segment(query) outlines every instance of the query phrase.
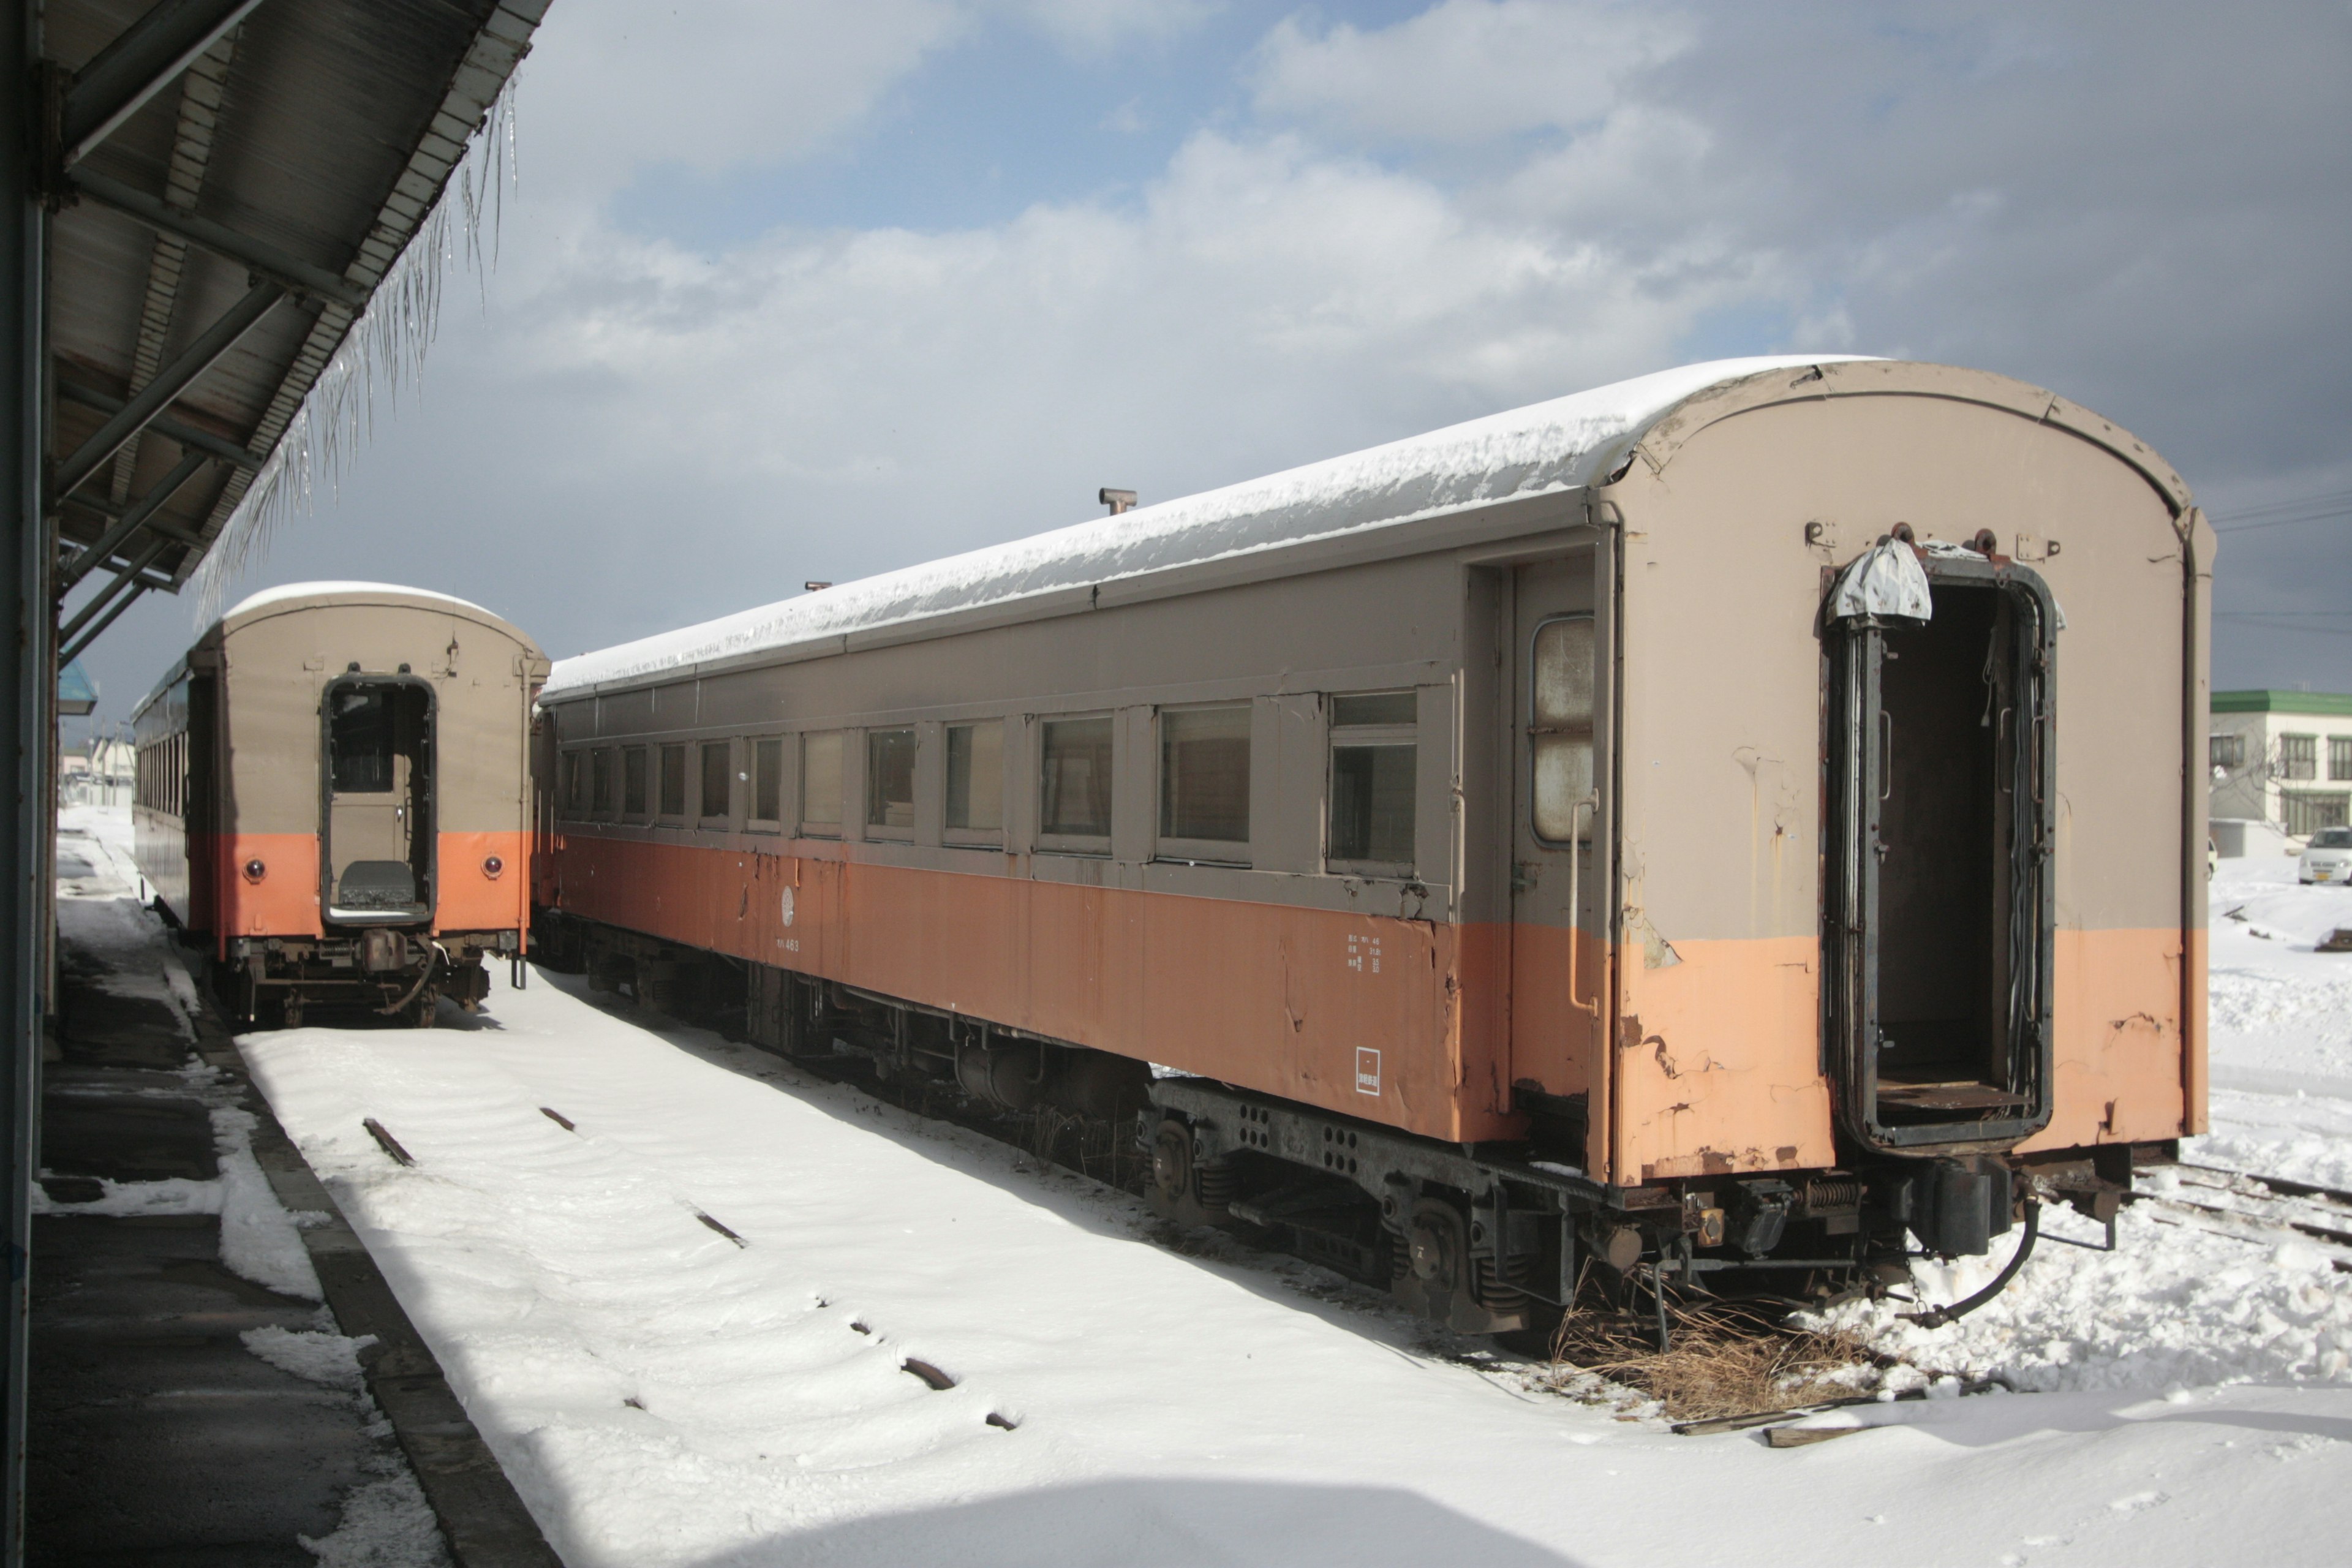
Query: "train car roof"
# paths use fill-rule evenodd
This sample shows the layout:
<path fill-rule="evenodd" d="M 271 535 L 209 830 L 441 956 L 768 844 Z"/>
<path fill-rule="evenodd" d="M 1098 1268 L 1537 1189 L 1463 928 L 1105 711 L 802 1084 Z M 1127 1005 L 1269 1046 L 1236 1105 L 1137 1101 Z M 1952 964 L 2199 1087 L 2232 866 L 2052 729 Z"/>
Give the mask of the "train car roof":
<path fill-rule="evenodd" d="M 405 585 L 356 581 L 317 581 L 279 585 L 257 592 L 238 603 L 206 632 L 205 637 L 235 631 L 257 620 L 299 609 L 364 605 L 399 606 L 455 613 L 497 629 L 537 652 L 535 640 L 510 622 L 482 606 L 450 595 Z"/>
<path fill-rule="evenodd" d="M 975 618 L 1055 613 L 1056 599 L 1076 611 L 1100 602 L 1105 586 L 1268 552 L 1406 527 L 1504 502 L 1581 489 L 1614 479 L 1642 448 L 1658 463 L 1693 432 L 1748 401 L 1790 396 L 1780 371 L 1808 370 L 1809 395 L 1910 392 L 1996 404 L 2101 442 L 2136 464 L 2179 510 L 2187 504 L 2185 486 L 2128 434 L 2046 392 L 1994 374 L 1847 355 L 1735 358 L 1679 367 L 1501 413 L 1234 485 L 884 574 L 553 663 L 542 701 L 671 679 L 717 668 L 825 655 L 867 640 L 887 640 L 951 630 Z"/>
<path fill-rule="evenodd" d="M 195 641 L 199 648 L 258 620 L 296 610 L 355 605 L 399 606 L 454 613 L 504 634 L 538 655 L 537 642 L 510 622 L 482 606 L 450 595 L 404 585 L 359 581 L 315 581 L 278 585 L 248 595 L 207 627 Z M 133 710 L 134 720 L 188 669 L 187 657 L 177 660 Z"/>

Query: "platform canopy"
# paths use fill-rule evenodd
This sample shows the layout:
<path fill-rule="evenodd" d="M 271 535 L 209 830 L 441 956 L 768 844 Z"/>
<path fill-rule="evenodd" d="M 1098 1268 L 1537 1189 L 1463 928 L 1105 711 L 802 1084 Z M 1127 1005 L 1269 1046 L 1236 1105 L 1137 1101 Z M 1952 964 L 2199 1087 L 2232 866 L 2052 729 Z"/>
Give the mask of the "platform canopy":
<path fill-rule="evenodd" d="M 354 432 L 328 415 L 362 406 L 373 374 L 414 363 L 430 332 L 454 187 L 477 209 L 485 182 L 467 151 L 498 110 L 549 0 L 0 0 L 0 594 L 19 631 L 0 643 L 0 878 L 14 892 L 0 900 L 0 1168 L 10 1266 L 0 1302 L 7 1321 L 0 1383 L 0 1568 L 23 1561 L 27 1289 L 42 1047 L 50 999 L 50 843 L 58 673 L 147 590 L 178 590 L 247 518 L 300 497 L 321 446 Z"/>
<path fill-rule="evenodd" d="M 42 44 L 46 128 L 37 166 L 51 216 L 47 263 L 49 405 L 47 510 L 58 541 L 54 590 L 59 601 L 89 577 L 109 586 L 59 627 L 59 650 L 69 658 L 145 589 L 181 587 L 216 542 L 388 277 L 425 223 L 524 55 L 548 0 L 47 0 Z M 383 300 L 373 339 L 411 350 L 429 298 Z"/>

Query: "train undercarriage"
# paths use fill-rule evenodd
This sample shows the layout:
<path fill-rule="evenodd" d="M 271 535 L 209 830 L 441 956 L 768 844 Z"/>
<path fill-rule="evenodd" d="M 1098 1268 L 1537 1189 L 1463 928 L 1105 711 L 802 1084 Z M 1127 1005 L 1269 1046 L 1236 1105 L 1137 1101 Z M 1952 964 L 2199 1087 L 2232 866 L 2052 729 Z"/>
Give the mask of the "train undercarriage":
<path fill-rule="evenodd" d="M 310 1008 L 360 1009 L 430 1028 L 442 998 L 448 998 L 470 1013 L 488 994 L 488 961 L 495 956 L 519 961 L 520 945 L 518 931 L 429 932 L 390 926 L 371 926 L 346 933 L 318 937 L 251 937 L 232 940 L 227 959 L 214 965 L 216 988 L 233 1015 L 247 1024 L 299 1028 Z"/>
<path fill-rule="evenodd" d="M 2111 1226 L 2140 1167 L 2174 1159 L 2172 1143 L 2124 1144 L 2019 1157 L 1991 1152 L 1876 1158 L 1826 1171 L 1738 1173 L 1626 1187 L 1591 1181 L 1581 1172 L 1582 1108 L 1571 1101 L 1526 1096 L 1533 1136 L 1520 1143 L 1451 1144 L 894 998 L 566 917 L 543 915 L 532 946 L 541 963 L 586 973 L 592 991 L 627 994 L 652 1010 L 726 1028 L 789 1058 L 867 1076 L 886 1087 L 942 1091 L 986 1112 L 1049 1114 L 1124 1146 L 1131 1178 L 1158 1213 L 1176 1225 L 1227 1227 L 1389 1293 L 1420 1316 L 1467 1335 L 1542 1335 L 1580 1302 L 1645 1316 L 1666 1336 L 1670 1302 L 1719 1297 L 1812 1305 L 1907 1280 L 1912 1258 L 1982 1256 L 2021 1222 L 2030 1228 L 2015 1261 L 2023 1262 L 2040 1205 L 2061 1202 Z"/>

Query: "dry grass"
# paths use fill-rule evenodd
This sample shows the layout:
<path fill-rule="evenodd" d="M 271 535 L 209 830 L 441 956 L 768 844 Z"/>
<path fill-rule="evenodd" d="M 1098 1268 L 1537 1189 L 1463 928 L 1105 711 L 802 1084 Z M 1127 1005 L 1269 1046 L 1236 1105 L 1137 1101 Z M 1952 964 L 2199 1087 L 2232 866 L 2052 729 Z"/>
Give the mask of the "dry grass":
<path fill-rule="evenodd" d="M 1855 1339 L 1787 1328 L 1755 1311 L 1707 1302 L 1670 1307 L 1669 1349 L 1656 1351 L 1649 1321 L 1590 1310 L 1572 1311 L 1562 1321 L 1552 1343 L 1552 1382 L 1560 1388 L 1587 1376 L 1633 1390 L 1659 1402 L 1670 1420 L 1696 1420 L 1785 1409 L 1854 1394 L 1853 1369 L 1878 1360 Z"/>

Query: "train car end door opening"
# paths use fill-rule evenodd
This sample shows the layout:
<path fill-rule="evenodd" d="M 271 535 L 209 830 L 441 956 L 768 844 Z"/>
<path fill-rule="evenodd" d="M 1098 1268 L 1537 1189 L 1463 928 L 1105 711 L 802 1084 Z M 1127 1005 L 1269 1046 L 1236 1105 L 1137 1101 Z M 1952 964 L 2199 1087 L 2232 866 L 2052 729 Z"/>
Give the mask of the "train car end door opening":
<path fill-rule="evenodd" d="M 342 925 L 414 924 L 431 920 L 435 901 L 434 689 L 415 677 L 352 674 L 330 682 L 322 700 L 320 843 L 321 903 L 329 921 Z"/>
<path fill-rule="evenodd" d="M 2006 1147 L 2046 1124 L 2051 1114 L 2054 670 L 2056 607 L 2039 575 L 2007 562 L 1927 556 L 1932 613 L 1926 620 L 1869 614 L 1827 623 L 1831 818 L 1824 900 L 1824 1048 L 1847 1133 L 1875 1151 L 1924 1152 Z"/>

